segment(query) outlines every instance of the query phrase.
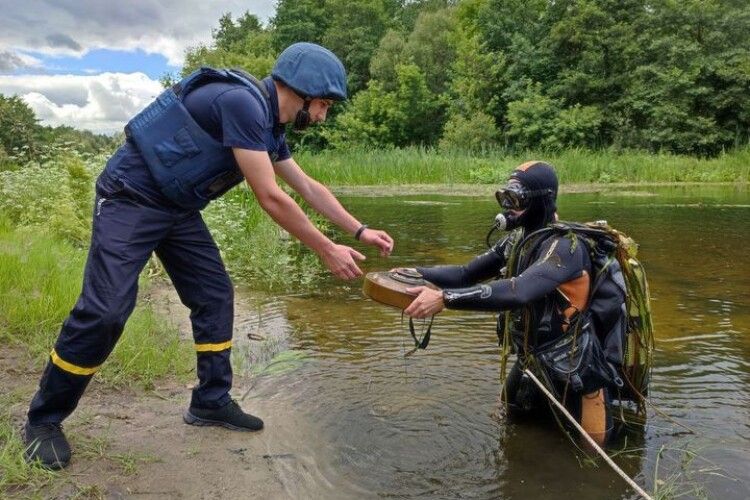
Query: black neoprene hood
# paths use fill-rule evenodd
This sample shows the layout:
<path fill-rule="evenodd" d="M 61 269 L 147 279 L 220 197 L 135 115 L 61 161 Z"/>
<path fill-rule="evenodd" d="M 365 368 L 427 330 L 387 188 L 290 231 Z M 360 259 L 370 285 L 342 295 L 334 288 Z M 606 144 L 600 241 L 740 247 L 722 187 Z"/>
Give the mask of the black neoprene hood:
<path fill-rule="evenodd" d="M 545 162 L 539 161 L 532 161 L 523 164 L 516 168 L 510 175 L 510 179 L 516 179 L 529 191 L 550 190 L 551 195 L 532 198 L 528 208 L 524 211 L 519 223 L 529 232 L 540 228 L 553 221 L 556 211 L 556 199 L 558 191 L 558 179 L 553 166 Z"/>

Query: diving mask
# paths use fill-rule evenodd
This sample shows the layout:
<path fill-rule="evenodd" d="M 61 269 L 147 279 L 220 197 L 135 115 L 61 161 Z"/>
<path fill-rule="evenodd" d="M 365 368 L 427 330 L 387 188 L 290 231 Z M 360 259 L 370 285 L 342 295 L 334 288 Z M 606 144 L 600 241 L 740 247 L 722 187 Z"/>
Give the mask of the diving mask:
<path fill-rule="evenodd" d="M 496 191 L 495 196 L 499 204 L 506 210 L 525 210 L 529 205 L 532 199 L 537 197 L 548 196 L 554 193 L 551 189 L 528 190 L 519 182 L 515 180 L 511 180 L 505 188 Z"/>

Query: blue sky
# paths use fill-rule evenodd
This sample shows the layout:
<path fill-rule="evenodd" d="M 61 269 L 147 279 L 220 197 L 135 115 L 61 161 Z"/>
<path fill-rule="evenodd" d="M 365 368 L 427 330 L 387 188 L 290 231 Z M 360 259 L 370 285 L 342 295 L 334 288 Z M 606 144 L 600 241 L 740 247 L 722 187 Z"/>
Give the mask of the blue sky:
<path fill-rule="evenodd" d="M 168 72 L 176 72 L 180 71 L 180 65 L 170 63 L 165 55 L 156 53 L 150 54 L 141 49 L 131 50 L 101 49 L 94 49 L 81 56 L 63 55 L 49 55 L 31 51 L 24 51 L 23 53 L 40 61 L 42 67 L 36 68 L 19 68 L 14 70 L 12 74 L 63 74 L 88 75 L 109 72 L 122 72 L 126 73 L 141 72 L 153 79 L 157 79 Z"/>
<path fill-rule="evenodd" d="M 131 115 L 141 109 L 162 90 L 157 80 L 166 73 L 179 73 L 186 49 L 211 42 L 211 34 L 222 14 L 229 13 L 236 19 L 247 11 L 265 23 L 274 15 L 276 0 L 129 0 L 125 3 L 108 0 L 25 0 L 21 2 L 5 2 L 0 17 L 0 94 L 20 96 L 30 106 L 44 125 L 68 125 L 101 133 L 118 132 Z"/>

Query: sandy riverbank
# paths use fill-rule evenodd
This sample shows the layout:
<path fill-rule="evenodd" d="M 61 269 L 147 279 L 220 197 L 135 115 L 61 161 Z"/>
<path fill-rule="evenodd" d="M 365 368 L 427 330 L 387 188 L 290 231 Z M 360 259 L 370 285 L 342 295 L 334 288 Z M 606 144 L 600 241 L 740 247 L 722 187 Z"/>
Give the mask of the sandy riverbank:
<path fill-rule="evenodd" d="M 36 495 L 46 498 L 72 497 L 99 498 L 299 498 L 300 487 L 293 471 L 297 451 L 294 447 L 310 429 L 286 403 L 267 398 L 260 400 L 248 389 L 252 381 L 249 376 L 237 376 L 233 395 L 238 399 L 246 394 L 241 406 L 266 420 L 266 429 L 257 433 L 239 433 L 217 428 L 192 427 L 183 423 L 181 415 L 189 401 L 191 384 L 172 379 L 160 380 L 152 390 L 119 389 L 105 386 L 94 379 L 76 411 L 64 424 L 74 451 L 71 464 L 40 491 L 31 492 L 23 490 L 0 493 L 25 498 Z M 14 395 L 11 411 L 14 426 L 21 429 L 29 401 L 35 391 L 40 372 L 20 349 L 3 348 L 0 354 L 0 392 Z M 189 338 L 188 310 L 182 306 L 168 282 L 161 282 L 152 287 L 148 299 Z M 235 336 L 246 336 L 241 327 L 253 313 L 238 300 Z"/>

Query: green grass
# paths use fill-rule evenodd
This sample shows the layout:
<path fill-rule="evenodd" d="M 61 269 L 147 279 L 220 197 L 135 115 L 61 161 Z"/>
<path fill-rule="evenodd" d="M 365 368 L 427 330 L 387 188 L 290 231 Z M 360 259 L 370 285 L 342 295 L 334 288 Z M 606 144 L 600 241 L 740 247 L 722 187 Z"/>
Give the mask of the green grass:
<path fill-rule="evenodd" d="M 747 182 L 750 178 L 750 148 L 746 147 L 707 159 L 663 153 L 657 154 L 633 151 L 618 152 L 609 150 L 595 151 L 573 149 L 560 152 L 538 152 L 514 153 L 500 151 L 472 154 L 457 152 L 442 152 L 420 148 L 361 151 L 333 151 L 314 154 L 309 153 L 298 155 L 297 160 L 310 175 L 325 183 L 333 185 L 363 185 L 481 183 L 496 183 L 505 181 L 509 172 L 520 163 L 534 159 L 547 161 L 555 165 L 562 183 L 611 183 L 616 182 L 635 183 L 658 182 Z"/>
<path fill-rule="evenodd" d="M 492 157 L 471 156 L 467 154 L 441 153 L 419 148 L 361 151 L 330 151 L 314 154 L 302 154 L 295 158 L 308 174 L 326 184 L 338 185 L 417 184 L 444 183 L 460 183 L 469 182 L 472 169 L 493 167 L 495 163 Z"/>
<path fill-rule="evenodd" d="M 0 343 L 21 346 L 41 365 L 46 361 L 63 321 L 73 306 L 80 291 L 85 255 L 84 251 L 58 239 L 27 229 L 12 229 L 7 222 L 0 222 Z M 153 385 L 154 380 L 167 374 L 184 374 L 193 367 L 195 358 L 189 343 L 181 343 L 175 330 L 167 326 L 166 322 L 158 317 L 148 304 L 140 304 L 128 322 L 124 333 L 115 350 L 96 377 L 107 384 L 128 385 L 139 384 L 147 388 Z"/>
<path fill-rule="evenodd" d="M 70 435 L 77 459 L 83 459 L 97 462 L 108 461 L 119 468 L 122 475 L 129 476 L 137 474 L 140 466 L 161 461 L 159 457 L 149 454 L 131 452 L 119 453 L 113 451 L 109 428 L 106 428 L 102 433 L 95 436 L 86 436 L 75 432 Z"/>
<path fill-rule="evenodd" d="M 58 498 L 58 493 L 67 488 L 74 490 L 74 498 L 91 498 L 85 493 L 99 487 L 75 483 L 75 478 L 64 473 L 49 471 L 37 465 L 27 464 L 23 456 L 24 448 L 21 433 L 21 423 L 13 420 L 12 415 L 24 409 L 28 403 L 28 396 L 20 390 L 15 390 L 0 395 L 0 498 Z M 76 457 L 94 461 L 108 461 L 119 468 L 122 475 L 128 476 L 137 474 L 141 466 L 160 461 L 158 457 L 152 455 L 131 452 L 119 453 L 112 452 L 110 439 L 106 431 L 103 436 L 89 437 L 70 431 L 68 435 L 75 450 Z"/>

